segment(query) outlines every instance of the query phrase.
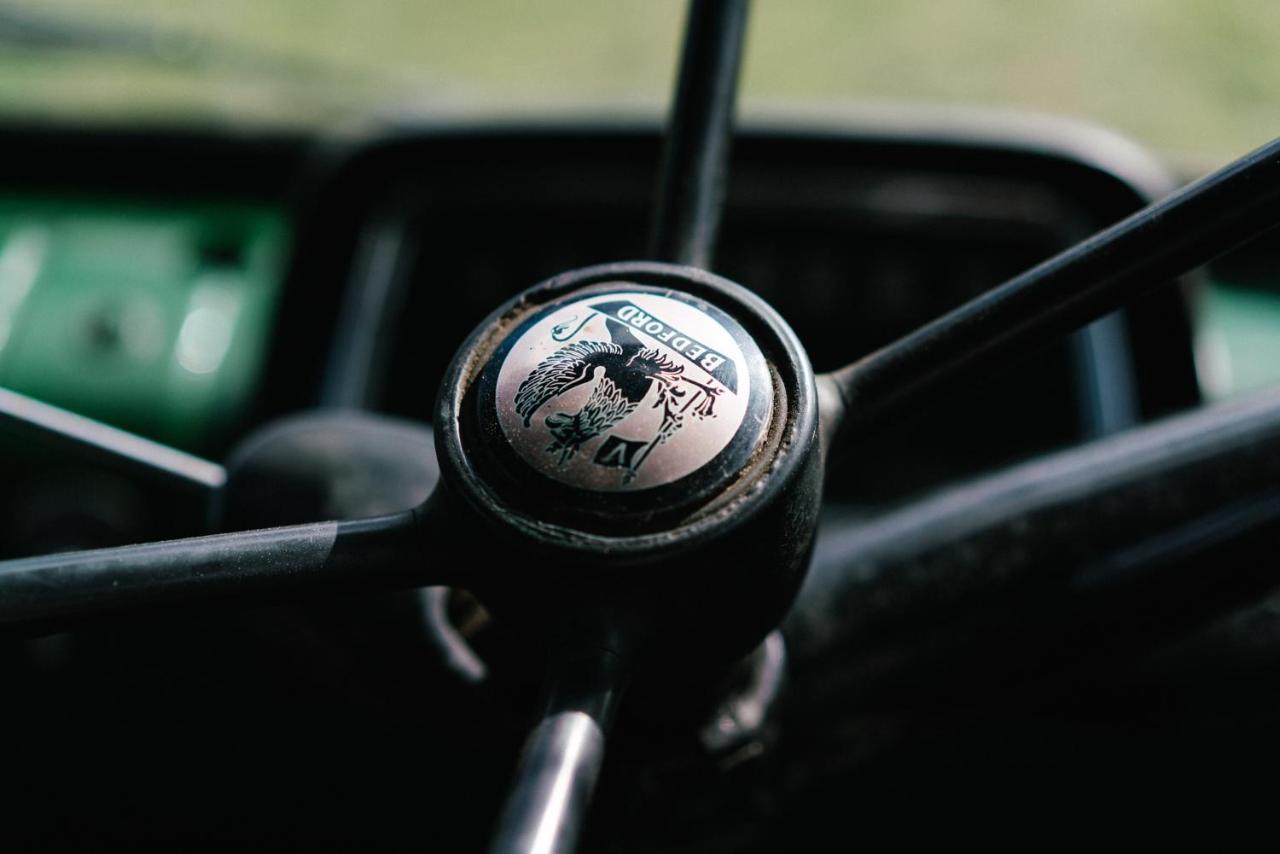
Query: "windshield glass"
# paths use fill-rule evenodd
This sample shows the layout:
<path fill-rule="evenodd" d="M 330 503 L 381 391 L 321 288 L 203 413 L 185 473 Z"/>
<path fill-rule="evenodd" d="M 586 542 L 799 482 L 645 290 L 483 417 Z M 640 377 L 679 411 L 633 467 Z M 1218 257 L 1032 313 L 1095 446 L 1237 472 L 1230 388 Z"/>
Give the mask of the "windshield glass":
<path fill-rule="evenodd" d="M 321 126 L 369 115 L 430 115 L 433 110 L 533 111 L 573 104 L 660 104 L 669 90 L 684 11 L 680 0 L 563 0 L 462 2 L 442 0 L 0 0 L 0 113 L 11 118 L 49 117 L 96 121 Z M 1280 17 L 1272 0 L 1075 0 L 1069 3 L 1029 3 L 1018 0 L 898 0 L 890 2 L 835 0 L 756 0 L 745 67 L 744 110 L 855 99 L 902 100 L 993 105 L 1076 116 L 1118 129 L 1151 146 L 1173 154 L 1227 156 L 1258 144 L 1276 133 L 1273 92 L 1280 88 Z"/>

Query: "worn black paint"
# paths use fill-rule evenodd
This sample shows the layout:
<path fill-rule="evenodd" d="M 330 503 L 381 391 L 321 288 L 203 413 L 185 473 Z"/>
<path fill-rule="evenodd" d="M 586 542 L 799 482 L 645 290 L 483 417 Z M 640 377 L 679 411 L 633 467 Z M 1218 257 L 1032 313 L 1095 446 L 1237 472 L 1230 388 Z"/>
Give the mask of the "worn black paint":
<path fill-rule="evenodd" d="M 667 128 L 654 210 L 650 254 L 654 259 L 705 268 L 710 267 L 722 211 L 740 65 L 747 22 L 747 0 L 695 0 L 690 5 L 678 81 Z"/>
<path fill-rule="evenodd" d="M 59 626 L 97 616 L 122 614 L 134 610 L 221 599 L 236 601 L 277 595 L 284 591 L 324 591 L 417 586 L 451 580 L 444 571 L 437 572 L 423 552 L 421 511 L 406 512 L 356 521 L 316 523 L 29 558 L 0 562 L 0 628 L 27 631 Z"/>

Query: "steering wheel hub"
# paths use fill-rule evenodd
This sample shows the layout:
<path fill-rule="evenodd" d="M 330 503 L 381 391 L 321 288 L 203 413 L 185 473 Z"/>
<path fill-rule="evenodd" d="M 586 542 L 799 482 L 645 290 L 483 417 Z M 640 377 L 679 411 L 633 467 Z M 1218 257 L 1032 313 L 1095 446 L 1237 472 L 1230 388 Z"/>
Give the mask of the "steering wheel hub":
<path fill-rule="evenodd" d="M 434 427 L 443 482 L 458 510 L 453 527 L 461 540 L 484 543 L 491 557 L 472 585 L 492 612 L 540 634 L 572 632 L 575 646 L 596 646 L 649 659 L 679 649 L 690 672 L 746 653 L 780 618 L 802 577 L 817 518 L 822 475 L 814 378 L 803 350 L 786 323 L 761 299 L 728 280 L 694 268 L 649 262 L 625 262 L 571 271 L 522 292 L 483 321 L 456 353 L 442 384 Z"/>

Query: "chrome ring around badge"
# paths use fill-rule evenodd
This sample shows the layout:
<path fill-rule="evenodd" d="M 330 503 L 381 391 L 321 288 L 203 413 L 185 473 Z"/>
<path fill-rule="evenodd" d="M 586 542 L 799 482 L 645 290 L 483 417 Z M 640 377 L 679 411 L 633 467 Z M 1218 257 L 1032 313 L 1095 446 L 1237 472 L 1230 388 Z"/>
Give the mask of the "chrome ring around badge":
<path fill-rule="evenodd" d="M 631 492 L 665 486 L 693 474 L 717 459 L 744 430 L 752 434 L 741 458 L 745 462 L 767 423 L 769 406 L 759 406 L 760 396 L 770 394 L 761 354 L 749 336 L 727 315 L 680 293 L 619 284 L 615 287 L 594 288 L 592 294 L 553 305 L 521 327 L 505 351 L 493 389 L 495 414 L 507 441 L 521 459 L 551 479 L 579 489 L 603 492 Z"/>

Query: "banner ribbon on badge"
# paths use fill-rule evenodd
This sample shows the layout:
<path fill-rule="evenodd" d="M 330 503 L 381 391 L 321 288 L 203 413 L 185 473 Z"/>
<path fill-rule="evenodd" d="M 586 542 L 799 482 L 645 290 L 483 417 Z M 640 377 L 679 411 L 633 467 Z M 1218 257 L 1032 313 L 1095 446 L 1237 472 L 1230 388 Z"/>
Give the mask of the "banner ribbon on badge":
<path fill-rule="evenodd" d="M 625 324 L 629 327 L 644 334 L 687 359 L 709 374 L 733 393 L 737 394 L 737 366 L 733 359 L 695 339 L 657 317 L 652 313 L 627 300 L 614 300 L 591 304 L 591 309 Z"/>

